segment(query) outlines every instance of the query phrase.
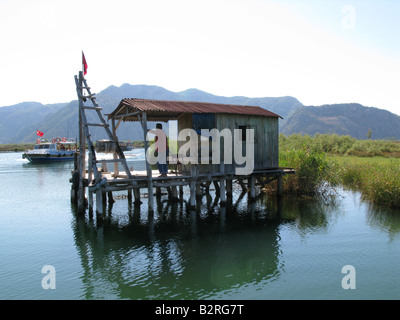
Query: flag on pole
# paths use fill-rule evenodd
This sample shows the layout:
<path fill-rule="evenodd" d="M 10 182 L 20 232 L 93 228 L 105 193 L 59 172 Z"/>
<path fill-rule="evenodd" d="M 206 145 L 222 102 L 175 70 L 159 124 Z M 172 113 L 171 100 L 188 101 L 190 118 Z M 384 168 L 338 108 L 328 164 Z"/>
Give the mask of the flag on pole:
<path fill-rule="evenodd" d="M 44 133 L 38 130 L 37 129 L 36 133 L 38 136 L 43 137 Z"/>
<path fill-rule="evenodd" d="M 84 75 L 88 74 L 87 73 L 87 70 L 88 66 L 86 61 L 85 56 L 82 50 L 82 67 Z"/>

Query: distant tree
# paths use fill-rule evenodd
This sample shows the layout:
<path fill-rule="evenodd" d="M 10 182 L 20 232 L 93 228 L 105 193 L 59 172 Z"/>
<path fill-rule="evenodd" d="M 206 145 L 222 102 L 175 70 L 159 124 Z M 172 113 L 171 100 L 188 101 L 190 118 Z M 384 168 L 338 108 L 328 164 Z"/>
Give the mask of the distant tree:
<path fill-rule="evenodd" d="M 372 132 L 371 128 L 370 130 L 369 128 L 368 131 L 366 135 L 369 140 L 371 140 Z"/>

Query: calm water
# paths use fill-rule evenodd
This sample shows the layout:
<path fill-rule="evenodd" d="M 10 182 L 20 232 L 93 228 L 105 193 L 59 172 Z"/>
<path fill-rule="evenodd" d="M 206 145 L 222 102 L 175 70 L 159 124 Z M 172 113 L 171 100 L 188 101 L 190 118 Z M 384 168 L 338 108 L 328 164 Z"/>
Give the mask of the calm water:
<path fill-rule="evenodd" d="M 198 211 L 187 212 L 185 203 L 169 205 L 164 195 L 154 215 L 147 215 L 146 197 L 140 209 L 129 206 L 124 193 L 116 193 L 116 201 L 101 223 L 95 217 L 77 216 L 70 202 L 70 174 L 73 164 L 32 165 L 21 158 L 21 153 L 0 153 L 0 299 L 400 299 L 400 211 L 374 210 L 360 200 L 360 194 L 340 190 L 335 201 L 331 202 L 284 197 L 281 201 L 265 198 L 252 205 L 247 204 L 247 195 L 234 194 L 232 206 L 222 208 L 214 204 L 212 199 L 205 197 Z M 356 289 L 343 290 L 342 285 L 342 267 L 346 265 L 353 265 L 356 271 Z M 56 271 L 56 289 L 42 289 L 42 280 L 45 275 L 41 272 L 44 265 L 53 265 Z M 135 150 L 126 154 L 132 166 L 140 167 L 143 153 Z"/>

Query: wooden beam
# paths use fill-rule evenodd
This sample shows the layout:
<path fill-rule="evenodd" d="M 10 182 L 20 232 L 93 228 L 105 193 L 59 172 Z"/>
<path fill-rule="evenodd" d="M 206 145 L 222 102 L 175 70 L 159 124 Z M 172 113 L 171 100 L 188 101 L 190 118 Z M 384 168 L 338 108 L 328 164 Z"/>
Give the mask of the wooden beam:
<path fill-rule="evenodd" d="M 255 199 L 255 175 L 252 174 L 248 180 L 250 191 L 250 197 L 252 200 Z"/>
<path fill-rule="evenodd" d="M 225 182 L 225 180 L 226 176 L 224 175 L 223 177 L 222 175 L 219 181 L 220 181 L 220 202 L 221 204 L 225 204 L 226 202 Z M 221 162 L 220 167 L 220 172 L 223 173 L 225 172 L 225 166 L 223 162 Z"/>
<path fill-rule="evenodd" d="M 85 188 L 84 184 L 85 168 L 86 139 L 84 130 L 83 125 L 83 120 L 82 115 L 81 108 L 83 108 L 83 103 L 82 99 L 79 99 L 79 107 L 78 105 L 79 111 L 79 158 L 78 160 L 79 166 L 78 170 L 80 175 L 79 177 L 78 198 L 78 213 L 85 213 Z M 83 73 L 79 71 L 79 79 L 75 75 L 75 80 L 77 88 L 77 93 L 79 97 L 83 95 L 82 84 L 83 80 Z"/>
<path fill-rule="evenodd" d="M 137 111 L 135 112 L 123 114 L 112 116 L 112 119 L 119 119 L 121 120 L 126 117 L 137 116 L 141 113 L 141 111 Z"/>
<path fill-rule="evenodd" d="M 146 169 L 148 178 L 148 201 L 149 211 L 154 212 L 154 204 L 153 185 L 152 172 L 150 164 L 147 159 L 147 152 L 149 148 L 149 145 L 147 139 L 147 116 L 146 112 L 142 112 L 141 122 L 144 133 L 145 156 Z"/>
<path fill-rule="evenodd" d="M 196 205 L 196 183 L 197 169 L 195 165 L 191 164 L 191 179 L 189 187 L 190 187 L 190 193 L 189 204 L 191 208 L 194 208 Z"/>

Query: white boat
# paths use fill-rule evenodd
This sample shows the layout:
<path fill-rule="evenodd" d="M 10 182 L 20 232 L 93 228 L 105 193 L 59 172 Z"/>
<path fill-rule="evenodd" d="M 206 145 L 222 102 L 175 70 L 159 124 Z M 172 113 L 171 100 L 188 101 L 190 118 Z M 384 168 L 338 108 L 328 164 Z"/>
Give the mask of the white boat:
<path fill-rule="evenodd" d="M 76 139 L 72 139 L 62 138 L 57 137 L 49 141 L 46 139 L 37 139 L 34 149 L 29 150 L 22 155 L 22 159 L 28 159 L 31 163 L 42 162 L 51 162 L 72 161 L 76 152 Z"/>

